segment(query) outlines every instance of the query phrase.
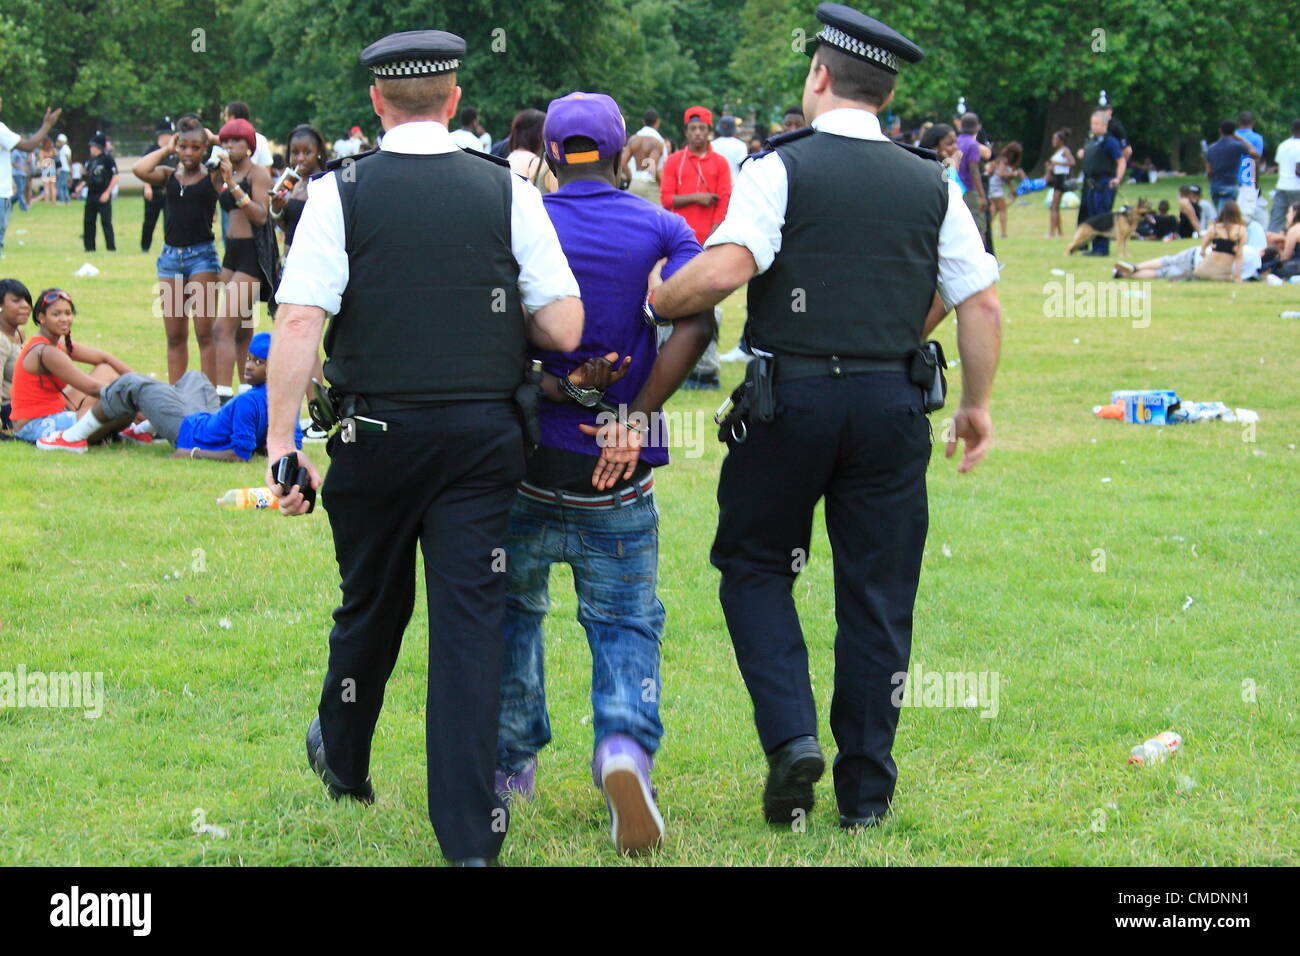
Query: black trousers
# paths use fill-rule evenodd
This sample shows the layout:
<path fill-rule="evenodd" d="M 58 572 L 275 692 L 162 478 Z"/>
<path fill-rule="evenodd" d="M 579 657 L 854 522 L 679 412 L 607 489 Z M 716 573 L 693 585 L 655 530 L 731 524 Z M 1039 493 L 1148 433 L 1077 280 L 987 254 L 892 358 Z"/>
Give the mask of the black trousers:
<path fill-rule="evenodd" d="M 508 516 L 524 466 L 522 435 L 514 404 L 509 402 L 469 402 L 422 409 L 382 412 L 370 416 L 389 422 L 389 432 L 358 432 L 355 444 L 332 440 L 331 465 L 321 493 L 333 533 L 343 595 L 330 637 L 329 667 L 318 706 L 328 766 L 347 786 L 358 786 L 368 775 L 373 732 L 414 604 L 417 547 L 423 551 L 429 622 L 426 732 L 429 816 L 444 854 L 451 859 L 496 855 L 504 838 L 508 816 L 494 789 L 506 574 L 503 565 Z"/>
<path fill-rule="evenodd" d="M 102 222 L 107 251 L 115 251 L 115 236 L 112 223 L 112 201 L 102 203 L 98 200 L 102 192 L 97 193 L 89 192 L 85 201 L 85 208 L 83 222 L 83 238 L 85 251 L 92 252 L 96 250 L 96 215 Z"/>
<path fill-rule="evenodd" d="M 154 199 L 144 200 L 144 215 L 141 236 L 141 249 L 146 252 L 150 251 L 154 232 L 157 223 L 164 210 L 166 197 L 162 187 L 155 187 Z"/>
<path fill-rule="evenodd" d="M 751 421 L 746 442 L 729 441 L 717 494 L 721 514 L 710 560 L 722 573 L 720 597 L 742 675 L 751 695 L 761 744 L 768 753 L 795 736 L 816 735 L 818 724 L 808 668 L 808 653 L 791 589 L 807 558 L 815 506 L 823 497 L 835 580 L 835 677 L 829 724 L 839 750 L 833 768 L 839 812 L 856 818 L 885 812 L 892 797 L 897 771 L 890 754 L 900 713 L 891 698 L 908 666 L 914 603 L 928 521 L 925 478 L 932 440 L 919 389 L 900 371 L 781 381 L 777 386 L 778 418 L 768 425 Z"/>

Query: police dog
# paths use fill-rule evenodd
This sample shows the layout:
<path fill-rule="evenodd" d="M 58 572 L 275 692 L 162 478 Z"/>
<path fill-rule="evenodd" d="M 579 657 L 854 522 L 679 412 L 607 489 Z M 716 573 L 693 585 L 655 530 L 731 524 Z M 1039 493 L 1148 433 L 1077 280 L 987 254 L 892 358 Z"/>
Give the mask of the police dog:
<path fill-rule="evenodd" d="M 1153 210 L 1150 204 L 1145 198 L 1139 198 L 1136 206 L 1125 205 L 1116 211 L 1099 214 L 1084 221 L 1078 228 L 1065 252 L 1067 256 L 1086 246 L 1097 236 L 1117 239 L 1119 254 L 1124 256 L 1128 238 L 1135 230 L 1140 219 Z"/>

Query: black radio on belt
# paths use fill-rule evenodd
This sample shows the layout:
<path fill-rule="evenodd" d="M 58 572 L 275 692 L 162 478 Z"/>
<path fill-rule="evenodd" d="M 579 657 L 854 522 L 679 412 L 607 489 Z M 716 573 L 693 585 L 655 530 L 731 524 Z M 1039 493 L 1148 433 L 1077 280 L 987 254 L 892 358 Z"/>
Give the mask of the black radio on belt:
<path fill-rule="evenodd" d="M 927 413 L 940 409 L 944 406 L 947 389 L 946 377 L 943 372 L 948 366 L 940 343 L 936 341 L 927 341 L 912 353 L 910 361 L 909 375 L 911 382 L 923 390 L 924 398 L 924 408 Z"/>

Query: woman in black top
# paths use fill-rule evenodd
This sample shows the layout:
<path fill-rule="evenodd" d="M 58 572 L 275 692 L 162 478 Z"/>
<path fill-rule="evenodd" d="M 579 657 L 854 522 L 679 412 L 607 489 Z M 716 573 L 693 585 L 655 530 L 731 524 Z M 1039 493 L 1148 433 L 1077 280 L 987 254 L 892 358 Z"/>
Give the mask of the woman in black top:
<path fill-rule="evenodd" d="M 134 168 L 135 176 L 152 187 L 165 189 L 165 216 L 164 243 L 157 270 L 167 341 L 168 382 L 175 384 L 188 368 L 188 314 L 192 314 L 202 373 L 212 382 L 218 373 L 213 324 L 218 310 L 218 285 L 220 266 L 215 249 L 212 225 L 221 180 L 218 172 L 211 172 L 203 165 L 210 143 L 210 134 L 194 116 L 180 118 L 177 132 L 168 143 L 142 158 Z M 173 153 L 180 159 L 176 167 L 161 165 L 164 159 Z"/>
<path fill-rule="evenodd" d="M 269 215 L 269 194 L 272 183 L 268 169 L 252 162 L 252 155 L 256 148 L 256 132 L 250 121 L 236 118 L 227 122 L 218 133 L 227 155 L 221 158 L 218 170 L 225 185 L 220 202 L 229 213 L 221 277 L 226 290 L 223 312 L 215 326 L 218 378 L 212 383 L 217 387 L 233 385 L 236 370 L 243 367 L 256 321 L 253 317 L 257 302 L 265 297 L 269 301 L 278 277 L 278 253 Z"/>
<path fill-rule="evenodd" d="M 289 157 L 288 165 L 294 169 L 300 177 L 291 190 L 275 192 L 271 198 L 271 217 L 284 235 L 284 251 L 286 258 L 292 243 L 293 236 L 307 198 L 307 188 L 309 179 L 324 169 L 327 153 L 323 137 L 315 127 L 305 124 L 297 127 L 291 132 L 287 142 Z"/>

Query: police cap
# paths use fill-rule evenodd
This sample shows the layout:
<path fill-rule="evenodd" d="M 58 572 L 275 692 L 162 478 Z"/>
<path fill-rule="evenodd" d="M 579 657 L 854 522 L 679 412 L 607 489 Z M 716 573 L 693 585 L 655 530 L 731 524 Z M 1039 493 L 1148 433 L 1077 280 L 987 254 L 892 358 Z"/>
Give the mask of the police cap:
<path fill-rule="evenodd" d="M 839 3 L 820 3 L 816 9 L 816 17 L 825 25 L 816 37 L 818 42 L 893 73 L 897 73 L 901 62 L 916 63 L 924 57 L 923 51 L 914 43 L 885 24 L 850 7 Z"/>
<path fill-rule="evenodd" d="M 367 46 L 360 54 L 360 62 L 377 77 L 399 78 L 442 74 L 457 70 L 466 51 L 465 41 L 460 37 L 447 32 L 434 30 L 404 31 L 391 34 Z"/>

